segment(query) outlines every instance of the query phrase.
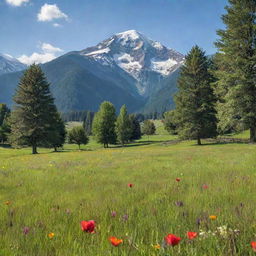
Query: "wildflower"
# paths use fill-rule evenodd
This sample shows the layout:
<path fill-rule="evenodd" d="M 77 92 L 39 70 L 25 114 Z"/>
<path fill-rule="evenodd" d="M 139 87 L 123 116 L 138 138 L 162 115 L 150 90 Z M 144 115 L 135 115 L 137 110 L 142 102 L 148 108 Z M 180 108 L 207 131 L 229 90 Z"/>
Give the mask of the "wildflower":
<path fill-rule="evenodd" d="M 199 217 L 196 221 L 197 226 L 199 227 L 201 223 L 201 219 Z"/>
<path fill-rule="evenodd" d="M 122 243 L 123 243 L 123 240 L 121 239 L 119 239 L 115 237 L 110 237 L 109 240 L 113 246 L 117 247 L 118 246 Z"/>
<path fill-rule="evenodd" d="M 26 235 L 29 233 L 30 229 L 29 227 L 24 227 L 23 230 L 23 234 Z"/>
<path fill-rule="evenodd" d="M 160 244 L 155 244 L 157 245 L 153 245 L 153 248 L 158 249 L 162 248 L 161 247 Z"/>
<path fill-rule="evenodd" d="M 9 201 L 10 200 L 4 202 L 5 205 L 10 205 L 12 203 Z"/>
<path fill-rule="evenodd" d="M 187 234 L 188 239 L 192 240 L 197 237 L 198 233 L 196 232 L 192 232 L 188 231 Z"/>
<path fill-rule="evenodd" d="M 181 201 L 176 201 L 175 204 L 176 206 L 180 207 L 184 206 L 184 203 Z"/>
<path fill-rule="evenodd" d="M 224 226 L 217 227 L 217 232 L 221 235 L 219 236 L 226 237 L 227 237 L 228 233 L 228 230 L 226 225 L 222 225 Z M 232 232 L 231 228 L 230 231 L 231 232 Z"/>
<path fill-rule="evenodd" d="M 203 189 L 208 189 L 209 188 L 208 185 L 204 184 L 202 186 Z"/>
<path fill-rule="evenodd" d="M 126 221 L 127 221 L 129 217 L 128 214 L 124 214 L 126 215 L 123 215 L 123 220 Z"/>
<path fill-rule="evenodd" d="M 91 221 L 81 221 L 80 223 L 82 231 L 84 231 L 90 233 L 95 233 L 95 221 L 93 220 L 89 220 Z"/>
<path fill-rule="evenodd" d="M 202 239 L 207 238 L 211 236 L 215 236 L 216 234 L 214 231 L 213 233 L 210 229 L 207 233 L 207 231 L 200 230 L 199 235 Z"/>
<path fill-rule="evenodd" d="M 52 232 L 48 234 L 48 237 L 51 239 L 56 235 Z"/>
<path fill-rule="evenodd" d="M 116 217 L 117 214 L 116 211 L 112 211 L 111 214 L 112 217 Z"/>
<path fill-rule="evenodd" d="M 178 245 L 181 239 L 181 238 L 176 236 L 173 234 L 169 234 L 164 238 L 167 245 L 169 245 L 173 246 Z"/>
<path fill-rule="evenodd" d="M 182 180 L 180 178 L 176 178 L 176 181 L 179 182 Z"/>
<path fill-rule="evenodd" d="M 132 188 L 134 185 L 135 184 L 130 183 L 129 182 L 128 187 Z"/>
<path fill-rule="evenodd" d="M 256 251 L 256 241 L 252 241 L 251 244 L 252 249 L 255 253 Z"/>
<path fill-rule="evenodd" d="M 217 218 L 217 216 L 215 215 L 211 215 L 208 217 L 212 220 L 216 220 Z"/>

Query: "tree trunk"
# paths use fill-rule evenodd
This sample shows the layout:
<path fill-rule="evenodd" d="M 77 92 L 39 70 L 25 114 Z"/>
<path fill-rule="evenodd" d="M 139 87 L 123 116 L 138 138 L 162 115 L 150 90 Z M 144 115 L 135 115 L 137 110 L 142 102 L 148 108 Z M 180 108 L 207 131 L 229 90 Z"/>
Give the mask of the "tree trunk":
<path fill-rule="evenodd" d="M 54 150 L 54 152 L 57 152 L 57 147 L 55 145 Z"/>
<path fill-rule="evenodd" d="M 80 144 L 78 144 L 79 148 L 80 151 Z"/>
<path fill-rule="evenodd" d="M 250 141 L 251 143 L 255 143 L 256 141 L 256 128 L 255 127 L 251 127 L 250 130 Z"/>
<path fill-rule="evenodd" d="M 198 135 L 197 142 L 197 144 L 199 145 L 203 145 L 201 143 L 201 139 Z"/>
<path fill-rule="evenodd" d="M 108 148 L 108 142 L 106 145 L 106 148 Z"/>
<path fill-rule="evenodd" d="M 36 144 L 33 144 L 32 147 L 32 154 L 37 154 L 38 152 L 37 153 L 37 148 Z"/>

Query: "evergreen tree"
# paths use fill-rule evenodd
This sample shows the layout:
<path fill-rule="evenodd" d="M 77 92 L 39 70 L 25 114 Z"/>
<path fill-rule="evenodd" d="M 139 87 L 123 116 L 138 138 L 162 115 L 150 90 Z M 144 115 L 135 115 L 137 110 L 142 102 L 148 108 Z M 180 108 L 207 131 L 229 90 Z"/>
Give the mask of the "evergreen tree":
<path fill-rule="evenodd" d="M 50 92 L 49 85 L 39 65 L 32 64 L 25 72 L 20 81 L 14 97 L 14 101 L 16 104 L 11 114 L 11 140 L 12 144 L 32 145 L 32 153 L 36 155 L 38 145 L 47 143 L 47 138 L 49 138 L 49 133 L 51 129 L 51 125 L 52 119 L 51 114 L 55 108 L 54 100 Z"/>
<path fill-rule="evenodd" d="M 143 123 L 142 128 L 142 133 L 146 135 L 148 135 L 148 141 L 149 139 L 149 135 L 151 135 L 155 134 L 156 129 L 154 124 L 155 123 L 149 120 L 145 120 Z"/>
<path fill-rule="evenodd" d="M 220 37 L 216 44 L 219 50 L 219 57 L 217 62 L 218 68 L 216 75 L 219 80 L 217 84 L 217 94 L 221 97 L 218 104 L 218 113 L 221 123 L 224 128 L 235 125 L 239 122 L 246 128 L 250 129 L 250 142 L 256 142 L 256 71 L 255 67 L 256 59 L 256 0 L 229 0 L 229 4 L 226 8 L 227 12 L 222 18 L 226 28 L 217 32 Z"/>
<path fill-rule="evenodd" d="M 4 143 L 8 141 L 8 138 L 10 134 L 11 130 L 10 123 L 9 118 L 10 120 L 10 115 L 9 113 L 5 116 L 5 120 L 4 118 L 2 125 L 0 127 L 0 142 Z"/>
<path fill-rule="evenodd" d="M 83 127 L 82 126 L 78 126 L 71 129 L 68 134 L 69 139 L 69 143 L 74 143 L 78 145 L 80 150 L 80 145 L 83 144 L 85 145 L 86 144 L 89 142 L 89 138 L 88 138 L 86 133 Z"/>
<path fill-rule="evenodd" d="M 5 105 L 7 104 L 0 104 L 0 144 L 2 141 L 2 143 L 6 142 L 8 137 L 10 133 L 10 127 L 9 123 L 10 109 Z"/>
<path fill-rule="evenodd" d="M 174 118 L 176 118 L 175 114 L 175 110 L 170 110 L 172 111 L 165 112 L 164 115 L 164 126 L 165 130 L 167 130 L 170 134 L 174 135 L 177 134 L 176 127 L 177 129 L 176 125 L 177 127 L 176 122 L 178 121 Z"/>
<path fill-rule="evenodd" d="M 10 113 L 10 109 L 5 105 L 7 104 L 0 104 L 0 125 L 1 127 L 5 119 L 9 114 Z"/>
<path fill-rule="evenodd" d="M 129 115 L 131 126 L 131 135 L 129 139 L 131 141 L 137 140 L 141 138 L 141 130 L 140 123 L 135 116 L 136 115 L 130 114 L 132 115 Z"/>
<path fill-rule="evenodd" d="M 214 137 L 216 136 L 216 125 L 217 121 L 216 116 L 216 112 L 214 106 L 216 100 L 214 96 L 213 89 L 211 85 L 213 78 L 209 71 L 210 64 L 204 52 L 197 46 L 194 46 L 186 57 L 184 65 L 181 69 L 180 76 L 178 82 L 178 88 L 179 90 L 175 97 L 176 108 L 175 113 L 177 124 L 177 132 L 181 138 L 190 139 L 197 139 L 198 145 L 201 145 L 201 138 Z"/>
<path fill-rule="evenodd" d="M 53 112 L 51 115 L 52 118 L 51 125 L 48 135 L 47 141 L 49 144 L 49 146 L 53 147 L 55 152 L 57 152 L 57 148 L 63 147 L 63 146 L 65 142 L 67 132 L 66 131 L 65 124 L 57 110 L 53 111 Z"/>
<path fill-rule="evenodd" d="M 120 110 L 120 113 L 118 117 L 117 116 L 116 126 L 116 130 L 117 138 L 118 142 L 122 144 L 123 145 L 129 141 L 131 137 L 132 131 L 132 126 L 129 116 L 127 112 L 127 109 L 125 105 L 123 105 Z"/>
<path fill-rule="evenodd" d="M 86 117 L 86 118 L 83 123 L 83 126 L 86 132 L 86 133 L 88 136 L 91 135 L 92 131 L 92 113 L 89 111 L 88 110 Z"/>
<path fill-rule="evenodd" d="M 93 134 L 94 135 L 97 142 L 103 144 L 105 149 L 110 144 L 115 144 L 116 142 L 116 138 L 115 125 L 116 119 L 115 108 L 113 104 L 109 102 L 106 101 L 102 103 L 100 107 L 99 112 L 96 113 L 93 120 L 93 124 L 92 128 Z"/>

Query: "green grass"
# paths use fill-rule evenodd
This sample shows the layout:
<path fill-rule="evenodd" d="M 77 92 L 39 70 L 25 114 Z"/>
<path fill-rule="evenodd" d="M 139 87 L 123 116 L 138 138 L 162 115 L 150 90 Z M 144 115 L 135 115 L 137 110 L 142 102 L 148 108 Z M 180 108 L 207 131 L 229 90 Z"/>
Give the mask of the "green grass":
<path fill-rule="evenodd" d="M 75 145 L 65 145 L 64 152 L 54 153 L 47 149 L 39 149 L 40 155 L 30 155 L 31 149 L 17 149 L 0 148 L 0 256 L 46 256 L 50 255 L 67 256 L 144 255 L 148 256 L 159 255 L 217 256 L 224 255 L 254 255 L 249 243 L 256 239 L 256 146 L 249 144 L 211 144 L 196 146 L 194 141 L 171 143 L 166 142 L 177 138 L 167 135 L 154 135 L 143 139 L 126 147 L 112 147 L 105 150 L 93 140 L 79 151 Z M 199 230 L 216 232 L 216 228 L 224 225 L 239 230 L 239 235 L 229 232 L 226 237 L 219 234 L 206 237 L 200 236 L 190 243 L 186 237 L 186 231 L 200 232 Z M 173 233 L 182 238 L 179 246 L 157 249 L 151 245 L 162 244 L 164 237 L 169 233 Z M 80 227 L 80 220 L 96 220 L 96 234 L 83 233 Z M 113 247 L 108 240 L 111 235 L 123 239 L 124 243 L 118 247 Z M 30 231 L 27 235 L 22 234 L 24 227 L 29 227 Z M 209 215 L 217 215 L 216 221 L 209 220 Z M 47 235 L 52 231 L 56 235 L 50 240 Z M 111 211 L 117 211 L 117 217 L 111 217 Z M 176 201 L 183 201 L 183 206 L 176 206 Z M 202 189 L 202 184 L 207 184 L 209 189 Z M 127 183 L 133 183 L 135 187 L 129 188 Z M 123 215 L 128 215 L 128 220 L 123 219 Z M 5 201 L 10 201 L 10 205 L 6 205 Z M 182 181 L 175 181 L 178 176 Z"/>

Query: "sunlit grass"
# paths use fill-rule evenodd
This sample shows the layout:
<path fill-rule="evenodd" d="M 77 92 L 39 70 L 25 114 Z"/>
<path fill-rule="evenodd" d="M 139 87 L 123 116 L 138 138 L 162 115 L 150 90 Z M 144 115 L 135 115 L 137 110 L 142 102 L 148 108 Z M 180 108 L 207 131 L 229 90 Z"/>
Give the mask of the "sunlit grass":
<path fill-rule="evenodd" d="M 16 149 L 0 148 L 0 255 L 35 255 L 39 256 L 52 255 L 100 255 L 190 255 L 202 256 L 235 255 L 254 255 L 249 243 L 256 239 L 256 176 L 255 145 L 247 144 L 210 144 L 197 147 L 194 141 L 175 143 L 165 142 L 175 140 L 176 136 L 157 135 L 143 138 L 139 142 L 123 147 L 112 146 L 106 150 L 92 140 L 79 151 L 76 145 L 65 145 L 63 152 L 53 153 L 51 149 L 39 149 L 40 155 L 31 155 L 31 149 Z M 161 242 L 168 233 L 173 233 L 183 238 L 178 246 L 164 249 Z M 82 232 L 80 225 L 81 220 L 96 220 L 96 234 Z M 186 237 L 186 231 L 200 232 L 200 229 L 211 234 L 206 238 L 199 236 L 190 243 Z M 239 230 L 238 234 L 231 233 L 226 236 L 212 234 L 217 228 L 224 225 L 233 230 Z M 116 247 L 112 246 L 108 240 L 111 235 L 123 239 L 123 243 Z M 217 216 L 217 220 L 210 220 L 209 215 Z M 116 211 L 116 217 L 111 216 L 111 211 Z M 25 226 L 30 230 L 24 235 Z M 49 237 L 49 233 L 54 233 L 53 238 Z M 160 249 L 154 248 L 159 243 Z M 131 189 L 129 183 L 135 184 Z M 180 177 L 180 182 L 175 181 Z"/>

